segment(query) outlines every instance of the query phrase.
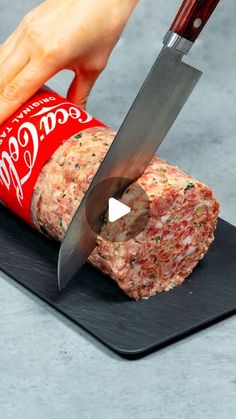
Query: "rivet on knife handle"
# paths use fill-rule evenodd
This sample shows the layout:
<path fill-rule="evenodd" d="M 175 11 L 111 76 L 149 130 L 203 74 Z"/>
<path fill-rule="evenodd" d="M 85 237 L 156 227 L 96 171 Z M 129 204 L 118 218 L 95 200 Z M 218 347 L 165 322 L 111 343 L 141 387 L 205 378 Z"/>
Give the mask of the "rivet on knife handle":
<path fill-rule="evenodd" d="M 183 54 L 187 54 L 194 42 L 195 41 L 210 17 L 220 0 L 184 0 L 169 30 L 166 34 L 163 41 L 165 46 L 171 47 L 176 49 Z"/>
<path fill-rule="evenodd" d="M 188 40 L 193 43 L 195 41 L 205 25 L 219 2 L 219 0 L 184 0 L 169 30 Z"/>

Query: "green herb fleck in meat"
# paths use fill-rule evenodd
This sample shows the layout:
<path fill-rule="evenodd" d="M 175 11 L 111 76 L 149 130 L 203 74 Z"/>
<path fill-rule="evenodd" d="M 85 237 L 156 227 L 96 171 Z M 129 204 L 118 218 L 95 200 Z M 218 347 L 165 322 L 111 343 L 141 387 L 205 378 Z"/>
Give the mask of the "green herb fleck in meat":
<path fill-rule="evenodd" d="M 179 219 L 180 218 L 176 215 L 171 215 L 169 218 L 168 216 L 167 223 L 174 221 L 178 221 Z"/>
<path fill-rule="evenodd" d="M 105 211 L 99 216 L 99 220 L 103 223 L 101 224 L 107 224 L 108 220 L 107 216 L 107 212 Z"/>
<path fill-rule="evenodd" d="M 82 133 L 79 133 L 74 136 L 77 140 L 78 139 L 82 137 Z"/>
<path fill-rule="evenodd" d="M 61 228 L 63 224 L 62 223 L 62 217 L 59 217 L 59 224 Z"/>
<path fill-rule="evenodd" d="M 129 263 L 131 269 L 133 269 L 135 265 L 135 261 L 134 260 L 130 260 Z"/>
<path fill-rule="evenodd" d="M 161 237 L 159 236 L 157 236 L 153 239 L 157 242 L 155 243 L 159 243 L 161 239 Z"/>
<path fill-rule="evenodd" d="M 204 209 L 204 207 L 201 203 L 200 205 L 198 205 L 195 211 L 195 213 L 199 216 L 203 213 Z"/>
<path fill-rule="evenodd" d="M 93 152 L 91 156 L 93 157 L 96 156 L 95 152 L 94 154 Z"/>
<path fill-rule="evenodd" d="M 100 254 L 100 257 L 105 260 L 107 259 L 107 256 L 106 256 L 102 254 Z"/>
<path fill-rule="evenodd" d="M 63 161 L 58 164 L 61 166 L 63 166 L 65 164 L 66 160 L 65 158 Z"/>
<path fill-rule="evenodd" d="M 201 222 L 193 222 L 193 226 L 196 227 L 201 227 L 204 223 L 200 221 Z"/>
<path fill-rule="evenodd" d="M 75 164 L 74 168 L 78 170 L 80 169 L 80 165 L 78 164 L 79 163 Z"/>
<path fill-rule="evenodd" d="M 188 190 L 195 187 L 195 185 L 191 182 L 190 182 L 185 186 L 184 191 L 184 193 Z"/>

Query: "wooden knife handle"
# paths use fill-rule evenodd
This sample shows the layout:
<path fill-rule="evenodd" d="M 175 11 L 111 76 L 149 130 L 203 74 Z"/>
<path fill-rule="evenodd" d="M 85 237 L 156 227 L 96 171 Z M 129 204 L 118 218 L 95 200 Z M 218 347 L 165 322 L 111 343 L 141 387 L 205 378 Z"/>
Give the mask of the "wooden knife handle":
<path fill-rule="evenodd" d="M 189 40 L 189 41 L 194 42 L 207 22 L 220 0 L 184 0 L 170 28 L 170 30 L 176 33 L 182 37 Z"/>

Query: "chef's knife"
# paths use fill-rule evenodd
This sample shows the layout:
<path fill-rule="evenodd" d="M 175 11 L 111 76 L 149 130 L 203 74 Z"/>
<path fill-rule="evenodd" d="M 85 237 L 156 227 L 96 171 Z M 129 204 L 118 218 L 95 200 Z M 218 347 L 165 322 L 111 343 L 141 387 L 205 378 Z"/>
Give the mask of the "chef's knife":
<path fill-rule="evenodd" d="M 202 73 L 193 67 L 182 62 L 182 58 L 188 52 L 220 0 L 184 0 L 178 13 L 164 39 L 164 46 L 135 100 L 104 159 L 71 222 L 60 248 L 58 263 L 58 284 L 60 289 L 64 288 L 73 276 L 82 265 L 96 246 L 96 235 L 94 226 L 100 218 L 102 212 L 107 206 L 108 199 L 140 177 L 175 120 L 199 79 Z M 109 179 L 103 191 L 95 187 L 103 181 Z M 94 210 L 89 215 L 90 222 L 88 223 L 87 211 L 86 207 L 90 199 L 89 208 Z"/>

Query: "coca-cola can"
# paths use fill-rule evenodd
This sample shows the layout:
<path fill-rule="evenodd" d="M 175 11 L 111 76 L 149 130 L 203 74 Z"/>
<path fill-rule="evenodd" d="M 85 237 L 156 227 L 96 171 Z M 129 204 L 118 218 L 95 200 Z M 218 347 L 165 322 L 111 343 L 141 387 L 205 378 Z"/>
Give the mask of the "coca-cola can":
<path fill-rule="evenodd" d="M 58 147 L 71 136 L 92 127 L 104 127 L 105 125 L 90 115 L 85 111 L 45 86 L 44 86 L 28 101 L 3 124 L 0 129 L 0 202 L 6 206 L 18 215 L 28 223 L 35 227 L 32 217 L 31 210 L 31 201 L 35 184 L 42 168 Z"/>

